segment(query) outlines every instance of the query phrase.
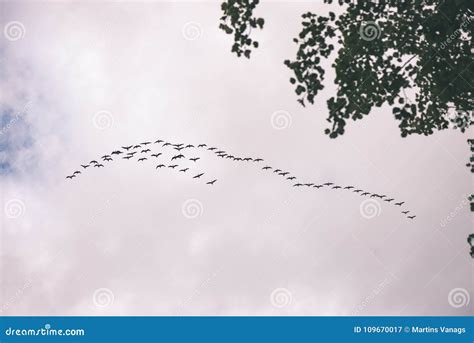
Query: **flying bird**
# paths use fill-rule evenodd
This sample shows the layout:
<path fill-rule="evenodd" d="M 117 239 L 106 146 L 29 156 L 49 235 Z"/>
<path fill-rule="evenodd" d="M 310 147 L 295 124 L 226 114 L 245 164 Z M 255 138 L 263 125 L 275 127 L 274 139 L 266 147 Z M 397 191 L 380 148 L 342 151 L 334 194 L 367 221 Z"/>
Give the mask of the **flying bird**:
<path fill-rule="evenodd" d="M 293 180 L 297 178 L 294 176 L 290 176 L 292 177 L 287 177 L 288 180 Z"/>
<path fill-rule="evenodd" d="M 324 186 L 325 185 L 315 185 L 312 187 L 317 188 L 318 188 L 318 189 Z"/>
<path fill-rule="evenodd" d="M 79 171 L 75 171 L 73 174 L 73 175 L 80 174 L 82 173 Z"/>
<path fill-rule="evenodd" d="M 189 144 L 184 147 L 186 148 L 194 148 L 194 145 L 190 144 Z"/>
<path fill-rule="evenodd" d="M 259 162 L 263 161 L 263 159 L 259 158 L 252 160 L 255 162 Z"/>
<path fill-rule="evenodd" d="M 208 145 L 204 144 L 200 144 L 199 143 L 198 148 L 206 147 Z"/>
<path fill-rule="evenodd" d="M 355 187 L 351 186 L 347 186 L 345 187 L 344 188 L 344 189 L 348 189 L 349 190 Z"/>
<path fill-rule="evenodd" d="M 362 191 L 361 189 L 357 189 L 357 190 L 352 191 L 355 193 L 363 192 Z"/>
<path fill-rule="evenodd" d="M 177 167 L 179 165 L 169 165 L 168 167 L 173 169 Z"/>
<path fill-rule="evenodd" d="M 207 149 L 210 151 L 212 151 L 218 149 L 215 147 L 211 147 Z"/>
<path fill-rule="evenodd" d="M 133 149 L 141 148 L 141 145 L 138 144 L 138 145 L 133 146 Z"/>
<path fill-rule="evenodd" d="M 203 173 L 201 173 L 196 175 L 192 178 L 199 178 L 203 175 L 205 174 Z"/>
<path fill-rule="evenodd" d="M 103 167 L 105 166 L 102 164 L 97 164 L 93 167 L 100 167 L 98 168 Z"/>
<path fill-rule="evenodd" d="M 403 211 L 400 213 L 407 214 L 411 211 Z"/>
<path fill-rule="evenodd" d="M 212 185 L 218 180 L 216 179 L 213 180 L 206 183 L 207 184 Z"/>
<path fill-rule="evenodd" d="M 272 169 L 272 167 L 270 166 L 266 166 L 261 169 L 264 170 Z"/>
<path fill-rule="evenodd" d="M 90 163 L 98 164 L 99 163 L 95 160 L 92 160 Z"/>
<path fill-rule="evenodd" d="M 150 142 L 144 142 L 139 144 L 143 145 L 148 145 L 152 143 Z"/>
<path fill-rule="evenodd" d="M 389 199 L 384 199 L 384 201 L 389 202 L 393 201 L 395 199 L 391 198 Z"/>
<path fill-rule="evenodd" d="M 155 154 L 151 154 L 152 157 L 156 157 L 157 159 L 161 154 L 162 156 L 162 153 L 159 153 Z"/>
<path fill-rule="evenodd" d="M 155 169 L 161 168 L 166 166 L 164 164 L 160 164 L 158 165 L 157 165 Z"/>
<path fill-rule="evenodd" d="M 142 153 L 146 153 L 152 151 L 149 149 L 145 149 L 140 152 Z"/>
<path fill-rule="evenodd" d="M 300 183 L 299 183 L 297 183 L 292 186 L 294 187 L 299 187 L 304 185 Z"/>
<path fill-rule="evenodd" d="M 253 159 L 249 157 L 247 157 L 242 159 L 245 161 L 250 161 Z"/>
<path fill-rule="evenodd" d="M 124 159 L 130 160 L 129 159 L 133 157 L 133 155 L 128 155 L 126 156 L 121 157 Z"/>
<path fill-rule="evenodd" d="M 185 169 L 181 169 L 180 172 L 185 172 L 190 168 L 183 168 Z"/>
<path fill-rule="evenodd" d="M 195 158 L 190 158 L 191 161 L 195 162 L 201 158 L 199 157 L 193 157 Z"/>
<path fill-rule="evenodd" d="M 282 173 L 278 173 L 278 175 L 285 176 L 289 174 L 289 172 L 280 172 Z"/>
<path fill-rule="evenodd" d="M 186 147 L 174 147 L 175 150 L 180 151 L 184 149 Z"/>
<path fill-rule="evenodd" d="M 332 189 L 339 189 L 343 187 L 339 186 L 335 185 L 337 186 L 333 186 Z"/>
<path fill-rule="evenodd" d="M 281 169 L 277 169 L 272 172 L 277 173 L 282 172 L 282 170 Z"/>
<path fill-rule="evenodd" d="M 398 203 L 393 204 L 397 206 L 402 206 L 405 202 L 400 202 Z"/>
<path fill-rule="evenodd" d="M 128 152 L 127 155 L 131 155 L 132 156 L 138 152 L 134 151 L 132 152 Z"/>
<path fill-rule="evenodd" d="M 413 219 L 417 216 L 415 215 L 413 216 L 407 216 L 407 218 L 412 219 Z"/>
<path fill-rule="evenodd" d="M 147 158 L 145 157 L 141 158 L 139 158 L 138 161 L 139 162 L 147 160 Z"/>
<path fill-rule="evenodd" d="M 180 154 L 178 155 L 176 155 L 171 158 L 171 161 L 182 158 L 184 158 L 184 155 Z"/>
<path fill-rule="evenodd" d="M 371 193 L 367 192 L 365 192 L 360 195 L 362 196 L 368 195 Z"/>
<path fill-rule="evenodd" d="M 329 182 L 328 183 L 324 183 L 325 186 L 329 186 L 334 184 L 330 182 Z"/>
<path fill-rule="evenodd" d="M 113 159 L 109 157 L 107 158 L 106 158 L 103 160 L 108 162 L 110 161 L 113 161 Z"/>
<path fill-rule="evenodd" d="M 314 183 L 308 183 L 304 184 L 305 186 L 310 187 L 314 185 Z"/>
<path fill-rule="evenodd" d="M 115 150 L 117 151 L 113 151 L 111 154 L 111 155 L 118 154 L 116 155 L 123 153 L 119 150 Z"/>
<path fill-rule="evenodd" d="M 172 145 L 170 144 L 172 143 L 165 142 L 163 145 L 163 147 L 168 146 Z"/>
<path fill-rule="evenodd" d="M 104 155 L 100 158 L 105 159 L 109 157 L 111 156 L 109 155 Z"/>
<path fill-rule="evenodd" d="M 133 147 L 133 145 L 129 145 L 131 146 L 122 146 L 123 149 L 127 150 L 127 151 Z"/>
<path fill-rule="evenodd" d="M 68 179 L 71 179 L 75 177 L 75 175 L 70 175 L 65 177 Z"/>
<path fill-rule="evenodd" d="M 87 164 L 89 165 L 81 165 L 81 167 L 83 167 L 85 169 L 89 167 L 91 165 Z"/>
<path fill-rule="evenodd" d="M 155 144 L 163 142 L 163 140 L 159 139 L 154 142 Z"/>

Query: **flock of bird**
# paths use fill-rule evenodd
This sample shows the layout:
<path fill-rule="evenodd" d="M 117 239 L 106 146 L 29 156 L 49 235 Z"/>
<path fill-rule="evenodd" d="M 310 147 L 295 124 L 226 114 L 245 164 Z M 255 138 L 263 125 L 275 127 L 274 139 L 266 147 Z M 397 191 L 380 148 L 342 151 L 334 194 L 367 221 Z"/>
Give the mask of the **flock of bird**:
<path fill-rule="evenodd" d="M 214 154 L 220 158 L 240 162 L 246 162 L 259 164 L 265 161 L 261 158 L 241 157 L 229 153 L 216 147 L 212 147 L 205 144 L 198 144 L 198 145 L 179 143 L 172 143 L 159 139 L 153 142 L 147 141 L 138 144 L 123 146 L 119 150 L 115 150 L 108 154 L 101 156 L 101 162 L 92 159 L 89 163 L 80 165 L 83 171 L 90 167 L 95 168 L 103 168 L 105 163 L 111 162 L 116 158 L 120 158 L 126 160 L 131 160 L 135 159 L 139 163 L 154 159 L 158 161 L 155 169 L 167 168 L 174 169 L 179 172 L 191 174 L 193 179 L 201 179 L 204 175 L 208 176 L 203 172 L 191 173 L 189 166 L 179 165 L 180 161 L 190 161 L 195 163 L 201 158 L 194 153 L 199 150 L 205 150 Z M 262 170 L 267 171 L 279 176 L 292 183 L 292 186 L 297 188 L 302 187 L 319 189 L 324 188 L 335 190 L 345 190 L 364 197 L 375 198 L 398 207 L 402 207 L 405 203 L 404 201 L 397 202 L 395 199 L 383 194 L 369 192 L 351 185 L 345 186 L 338 185 L 332 182 L 318 183 L 311 182 L 309 183 L 298 182 L 297 177 L 290 174 L 290 172 L 267 165 L 263 165 Z M 82 174 L 82 170 L 76 170 L 70 175 L 65 178 L 71 180 Z M 414 219 L 417 215 L 411 215 L 410 210 L 404 210 L 400 212 L 410 219 Z M 206 179 L 205 183 L 209 185 L 214 185 L 218 179 Z M 164 154 L 164 148 L 171 149 L 171 153 L 167 158 Z M 191 153 L 191 157 L 183 155 L 188 151 Z M 155 147 L 159 147 L 159 151 L 155 151 Z"/>

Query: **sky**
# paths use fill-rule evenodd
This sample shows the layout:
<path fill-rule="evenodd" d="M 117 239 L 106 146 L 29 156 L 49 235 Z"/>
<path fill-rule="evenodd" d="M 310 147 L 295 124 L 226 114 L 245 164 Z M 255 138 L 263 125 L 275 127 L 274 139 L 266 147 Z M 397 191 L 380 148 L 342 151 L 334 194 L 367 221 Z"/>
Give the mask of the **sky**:
<path fill-rule="evenodd" d="M 312 106 L 300 107 L 289 81 L 292 73 L 282 62 L 295 56 L 297 47 L 291 40 L 300 32 L 300 15 L 309 10 L 322 15 L 331 9 L 320 2 L 263 1 L 255 15 L 265 17 L 265 30 L 251 33 L 261 44 L 248 61 L 231 54 L 231 37 L 218 29 L 220 6 L 218 1 L 30 2 L 4 2 L 0 2 L 0 179 L 1 229 L 0 310 L 3 315 L 436 315 L 472 315 L 473 265 L 466 240 L 473 227 L 467 196 L 472 190 L 472 177 L 465 165 L 469 159 L 468 132 L 444 131 L 428 136 L 401 137 L 389 106 L 375 109 L 361 121 L 348 123 L 345 134 L 334 140 L 324 134 L 328 114 L 325 100 L 335 92 L 333 71 L 328 70 L 325 88 Z M 292 187 L 292 183 L 275 174 L 261 170 L 262 164 L 225 160 L 206 150 L 195 148 L 188 153 L 201 158 L 198 162 L 183 161 L 193 171 L 206 173 L 202 181 L 169 169 L 155 170 L 155 162 L 117 159 L 103 167 L 84 170 L 79 166 L 125 145 L 158 140 L 197 145 L 202 142 L 239 156 L 264 158 L 264 164 L 288 171 L 305 182 L 332 182 L 394 197 L 417 216 L 413 221 L 400 214 L 400 208 L 375 199 L 369 200 L 347 191 Z M 64 178 L 78 168 L 84 172 L 72 181 Z M 218 181 L 212 186 L 204 184 L 215 177 Z"/>

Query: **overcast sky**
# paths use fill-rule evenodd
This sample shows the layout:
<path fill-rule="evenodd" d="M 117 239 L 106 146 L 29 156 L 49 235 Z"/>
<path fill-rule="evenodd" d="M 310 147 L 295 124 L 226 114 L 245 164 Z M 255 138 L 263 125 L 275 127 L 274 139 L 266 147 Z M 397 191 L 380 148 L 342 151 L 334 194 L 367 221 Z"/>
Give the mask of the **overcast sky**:
<path fill-rule="evenodd" d="M 295 57 L 296 47 L 292 40 L 300 31 L 300 15 L 309 10 L 323 15 L 329 8 L 319 2 L 263 2 L 255 14 L 265 17 L 265 30 L 251 32 L 261 44 L 248 61 L 230 54 L 231 38 L 218 29 L 220 2 L 34 2 L 0 2 L 0 91 L 1 287 L 1 312 L 6 315 L 472 315 L 468 302 L 473 294 L 472 262 L 465 237 L 473 230 L 466 195 L 472 191 L 472 178 L 465 165 L 469 158 L 468 135 L 446 130 L 427 137 L 414 136 L 402 139 L 390 108 L 375 109 L 362 121 L 348 123 L 345 135 L 332 141 L 324 133 L 328 112 L 324 101 L 334 93 L 333 72 L 327 72 L 327 86 L 314 105 L 303 108 L 297 103 L 283 60 Z M 201 156 L 199 162 L 182 162 L 194 172 L 205 172 L 204 180 L 193 180 L 190 174 L 155 169 L 156 162 L 117 159 L 102 168 L 90 168 L 71 181 L 64 178 L 84 164 L 125 145 L 161 138 L 176 143 L 206 143 L 239 156 L 264 158 L 264 163 L 289 172 L 305 182 L 333 182 L 387 195 L 406 202 L 403 207 L 418 217 L 409 221 L 398 207 L 339 190 L 296 188 L 281 176 L 261 170 L 262 164 L 224 160 L 205 150 L 184 151 L 186 156 Z M 215 177 L 219 180 L 212 186 L 204 184 Z"/>

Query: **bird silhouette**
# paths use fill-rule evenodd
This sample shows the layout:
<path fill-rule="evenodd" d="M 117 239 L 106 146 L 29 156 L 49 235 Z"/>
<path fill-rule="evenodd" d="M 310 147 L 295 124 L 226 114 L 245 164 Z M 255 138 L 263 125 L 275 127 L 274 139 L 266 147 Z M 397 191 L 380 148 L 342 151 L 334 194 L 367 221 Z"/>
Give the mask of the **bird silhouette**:
<path fill-rule="evenodd" d="M 216 147 L 212 147 L 208 148 L 209 151 L 213 151 L 217 149 Z"/>
<path fill-rule="evenodd" d="M 329 182 L 328 183 L 324 183 L 325 186 L 329 186 L 334 184 L 330 182 Z"/>
<path fill-rule="evenodd" d="M 417 216 L 415 215 L 411 216 L 407 216 L 407 218 L 412 219 L 413 219 Z"/>
<path fill-rule="evenodd" d="M 143 145 L 147 145 L 151 144 L 151 142 L 147 142 L 149 141 L 141 143 L 139 144 Z"/>
<path fill-rule="evenodd" d="M 133 145 L 129 145 L 131 146 L 122 146 L 123 149 L 127 150 L 127 151 L 133 147 Z"/>
<path fill-rule="evenodd" d="M 147 153 L 151 151 L 150 149 L 145 149 L 140 152 L 142 153 Z"/>
<path fill-rule="evenodd" d="M 245 161 L 250 161 L 253 159 L 249 157 L 247 157 L 242 159 Z"/>
<path fill-rule="evenodd" d="M 184 147 L 186 148 L 194 148 L 194 145 L 190 144 L 189 144 Z"/>
<path fill-rule="evenodd" d="M 138 145 L 133 146 L 133 149 L 136 149 L 141 148 L 141 145 L 138 144 Z"/>
<path fill-rule="evenodd" d="M 407 214 L 411 211 L 403 211 L 400 213 Z"/>
<path fill-rule="evenodd" d="M 79 171 L 75 171 L 73 174 L 73 175 L 80 174 L 82 173 Z"/>
<path fill-rule="evenodd" d="M 390 202 L 394 200 L 395 199 L 392 198 L 388 199 L 384 199 L 385 202 Z"/>
<path fill-rule="evenodd" d="M 133 157 L 133 155 L 128 155 L 126 156 L 121 157 L 124 159 L 130 160 L 129 159 Z"/>
<path fill-rule="evenodd" d="M 272 167 L 270 166 L 266 166 L 261 169 L 264 170 L 272 169 Z"/>
<path fill-rule="evenodd" d="M 288 180 L 293 180 L 297 178 L 294 176 L 290 176 L 292 177 L 287 177 Z"/>
<path fill-rule="evenodd" d="M 151 154 L 152 157 L 156 157 L 157 159 L 161 154 L 162 156 L 162 153 L 159 153 L 155 154 Z"/>
<path fill-rule="evenodd" d="M 176 155 L 171 158 L 171 161 L 182 158 L 184 158 L 184 155 L 180 154 L 178 155 Z"/>
<path fill-rule="evenodd" d="M 367 192 L 365 192 L 360 195 L 362 196 L 368 195 L 371 193 Z"/>
<path fill-rule="evenodd" d="M 99 163 L 95 160 L 91 160 L 93 161 L 90 161 L 90 165 L 92 163 L 97 164 Z"/>
<path fill-rule="evenodd" d="M 282 171 L 281 169 L 276 169 L 272 172 L 277 173 L 278 173 Z"/>
<path fill-rule="evenodd" d="M 105 159 L 109 157 L 111 156 L 109 155 L 104 155 L 100 158 Z"/>
<path fill-rule="evenodd" d="M 185 169 L 181 169 L 180 172 L 185 172 L 190 168 L 183 168 Z"/>
<path fill-rule="evenodd" d="M 116 155 L 121 154 L 123 153 L 119 150 L 115 150 L 117 151 L 113 151 L 111 154 L 111 155 L 118 154 Z"/>
<path fill-rule="evenodd" d="M 186 147 L 174 147 L 175 150 L 180 151 L 184 149 Z"/>
<path fill-rule="evenodd" d="M 103 160 L 108 162 L 110 161 L 113 161 L 113 159 L 109 157 L 107 158 L 106 158 Z"/>
<path fill-rule="evenodd" d="M 176 168 L 178 165 L 169 165 L 168 167 L 172 169 Z"/>
<path fill-rule="evenodd" d="M 132 151 L 134 152 L 128 152 L 127 155 L 131 155 L 132 156 L 138 152 L 136 151 Z"/>
<path fill-rule="evenodd" d="M 200 144 L 199 143 L 198 148 L 206 147 L 208 145 L 204 144 Z"/>
<path fill-rule="evenodd" d="M 93 167 L 96 167 L 101 168 L 99 167 L 104 167 L 104 165 L 102 164 L 97 164 Z"/>
<path fill-rule="evenodd" d="M 147 160 L 147 158 L 145 157 L 141 158 L 139 158 L 138 161 L 139 162 Z"/>
<path fill-rule="evenodd" d="M 170 146 L 171 146 L 171 143 L 167 142 L 166 141 L 163 145 L 163 147 Z"/>
<path fill-rule="evenodd" d="M 339 189 L 343 187 L 339 186 L 335 185 L 337 186 L 333 186 L 332 189 Z"/>
<path fill-rule="evenodd" d="M 85 169 L 89 167 L 91 165 L 87 164 L 89 165 L 81 165 L 81 167 L 83 167 Z"/>
<path fill-rule="evenodd" d="M 300 183 L 299 183 L 297 183 L 292 186 L 294 187 L 300 187 L 304 185 Z"/>
<path fill-rule="evenodd" d="M 180 144 L 171 144 L 175 147 L 180 147 L 185 144 L 181 143 L 178 143 Z"/>
<path fill-rule="evenodd" d="M 349 190 L 355 187 L 351 186 L 347 186 L 345 187 L 344 188 L 344 189 L 348 189 Z"/>
<path fill-rule="evenodd" d="M 252 161 L 256 162 L 260 162 L 264 160 L 260 158 L 259 158 L 257 158 Z"/>
<path fill-rule="evenodd" d="M 317 188 L 318 188 L 318 189 L 324 186 L 325 185 L 315 185 L 312 187 Z"/>
<path fill-rule="evenodd" d="M 73 175 L 70 175 L 65 177 L 68 179 L 71 179 L 77 176 Z"/>
<path fill-rule="evenodd" d="M 206 183 L 207 184 L 212 185 L 218 180 L 216 179 L 213 180 Z"/>
<path fill-rule="evenodd" d="M 373 194 L 369 197 L 372 198 L 379 196 L 377 194 Z"/>
<path fill-rule="evenodd" d="M 228 159 L 231 158 L 229 159 L 233 159 L 236 158 L 232 155 L 227 155 L 226 158 Z"/>
<path fill-rule="evenodd" d="M 167 167 L 163 164 L 158 164 L 160 165 L 157 165 L 155 169 L 162 168 L 163 167 Z"/>
<path fill-rule="evenodd" d="M 289 172 L 280 172 L 282 173 L 278 173 L 278 175 L 285 176 L 289 174 Z"/>
<path fill-rule="evenodd" d="M 362 192 L 362 190 L 361 189 L 357 189 L 352 192 L 357 193 Z"/>
<path fill-rule="evenodd" d="M 196 157 L 188 159 L 190 160 L 194 162 L 195 162 L 201 158 L 199 157 Z"/>
<path fill-rule="evenodd" d="M 405 202 L 399 202 L 397 203 L 393 204 L 397 206 L 402 206 Z"/>
<path fill-rule="evenodd" d="M 313 183 L 305 183 L 307 184 L 303 184 L 308 187 L 311 187 L 315 184 Z"/>
<path fill-rule="evenodd" d="M 192 178 L 199 178 L 203 175 L 205 174 L 203 173 L 201 173 L 196 175 Z"/>
<path fill-rule="evenodd" d="M 163 142 L 163 140 L 159 139 L 154 142 L 156 144 Z"/>
<path fill-rule="evenodd" d="M 221 154 L 226 152 L 224 151 L 220 150 L 215 152 L 217 154 Z"/>

